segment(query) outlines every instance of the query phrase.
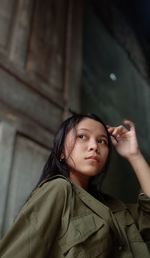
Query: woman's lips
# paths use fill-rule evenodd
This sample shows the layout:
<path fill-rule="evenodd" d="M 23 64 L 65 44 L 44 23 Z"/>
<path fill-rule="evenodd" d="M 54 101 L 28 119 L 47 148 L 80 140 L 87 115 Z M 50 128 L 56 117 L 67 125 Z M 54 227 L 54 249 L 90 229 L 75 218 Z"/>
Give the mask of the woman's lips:
<path fill-rule="evenodd" d="M 94 160 L 98 162 L 100 162 L 100 160 L 98 156 L 91 156 L 84 158 L 87 160 Z"/>

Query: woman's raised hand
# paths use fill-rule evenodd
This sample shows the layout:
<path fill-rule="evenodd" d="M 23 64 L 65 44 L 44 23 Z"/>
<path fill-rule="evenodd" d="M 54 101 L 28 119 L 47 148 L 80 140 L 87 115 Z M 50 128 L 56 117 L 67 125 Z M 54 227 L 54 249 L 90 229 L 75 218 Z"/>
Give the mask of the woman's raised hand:
<path fill-rule="evenodd" d="M 112 126 L 108 126 L 108 131 L 111 136 L 112 143 L 119 154 L 125 158 L 129 159 L 132 156 L 136 155 L 140 152 L 137 140 L 136 134 L 135 127 L 133 122 L 129 120 L 124 120 L 122 124 L 122 125 L 117 126 L 113 127 Z"/>
<path fill-rule="evenodd" d="M 112 143 L 118 153 L 128 160 L 132 167 L 136 175 L 141 187 L 142 191 L 149 197 L 150 197 L 150 167 L 146 160 L 145 159 L 139 148 L 136 135 L 134 123 L 128 120 L 124 120 L 122 125 L 121 125 L 114 127 L 108 126 L 108 131 L 111 135 Z"/>

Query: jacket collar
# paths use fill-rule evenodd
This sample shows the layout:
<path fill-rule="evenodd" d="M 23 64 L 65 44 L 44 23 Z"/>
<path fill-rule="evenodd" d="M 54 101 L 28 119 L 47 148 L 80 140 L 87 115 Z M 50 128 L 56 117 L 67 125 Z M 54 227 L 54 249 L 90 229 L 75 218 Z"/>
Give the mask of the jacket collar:
<path fill-rule="evenodd" d="M 78 186 L 73 183 L 72 182 L 73 188 L 73 189 L 76 193 L 82 202 L 91 209 L 92 209 L 92 211 L 102 218 L 106 220 L 110 223 L 110 209 L 104 204 L 100 201 L 99 201 L 96 199 L 86 191 L 82 188 Z"/>
<path fill-rule="evenodd" d="M 102 217 L 104 217 L 103 213 L 104 214 L 106 215 L 105 219 L 110 216 L 110 211 L 116 213 L 114 212 L 118 212 L 127 209 L 124 203 L 117 199 L 107 194 L 101 193 L 100 196 L 99 200 L 96 199 L 90 194 L 81 187 L 75 184 L 68 178 L 62 175 L 54 175 L 56 176 L 49 177 L 47 178 L 39 184 L 39 187 L 41 187 L 45 182 L 50 181 L 57 178 L 62 178 L 65 180 L 66 180 L 71 183 L 71 184 L 78 195 L 80 199 L 96 213 Z"/>
<path fill-rule="evenodd" d="M 102 217 L 110 217 L 110 212 L 116 213 L 127 209 L 126 205 L 121 201 L 107 194 L 101 193 L 100 196 L 99 200 L 96 199 L 90 194 L 82 188 L 72 183 L 74 189 L 78 195 L 80 199 L 96 213 Z"/>

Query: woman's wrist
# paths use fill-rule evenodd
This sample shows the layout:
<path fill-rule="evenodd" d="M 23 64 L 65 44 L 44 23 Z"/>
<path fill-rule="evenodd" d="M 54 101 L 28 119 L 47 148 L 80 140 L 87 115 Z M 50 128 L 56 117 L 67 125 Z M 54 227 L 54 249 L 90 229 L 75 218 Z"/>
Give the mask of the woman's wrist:
<path fill-rule="evenodd" d="M 137 151 L 133 153 L 131 153 L 125 158 L 129 161 L 128 162 L 132 164 L 133 162 L 137 162 L 138 161 L 142 158 L 143 158 L 143 154 L 141 153 L 140 149 L 137 149 Z"/>

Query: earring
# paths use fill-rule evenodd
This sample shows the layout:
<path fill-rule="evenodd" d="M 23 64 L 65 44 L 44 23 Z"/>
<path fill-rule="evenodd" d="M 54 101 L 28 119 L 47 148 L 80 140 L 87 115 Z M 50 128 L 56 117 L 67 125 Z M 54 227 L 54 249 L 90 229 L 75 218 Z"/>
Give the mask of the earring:
<path fill-rule="evenodd" d="M 61 153 L 60 160 L 63 160 L 65 158 L 64 153 Z"/>

